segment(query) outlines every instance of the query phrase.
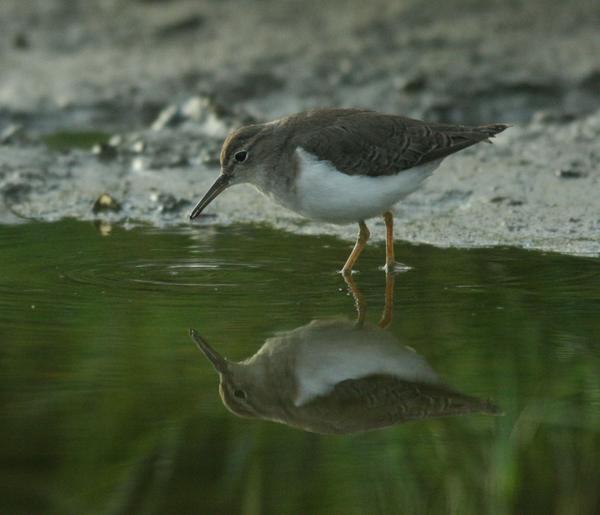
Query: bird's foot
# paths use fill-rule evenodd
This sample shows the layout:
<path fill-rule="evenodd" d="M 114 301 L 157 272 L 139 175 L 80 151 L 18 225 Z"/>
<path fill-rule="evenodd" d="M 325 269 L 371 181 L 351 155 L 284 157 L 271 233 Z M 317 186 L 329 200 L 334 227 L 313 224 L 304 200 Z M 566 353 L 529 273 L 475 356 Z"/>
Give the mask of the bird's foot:
<path fill-rule="evenodd" d="M 407 272 L 413 269 L 413 267 L 404 264 L 399 262 L 394 262 L 390 263 L 387 263 L 379 268 L 387 273 L 402 273 Z"/>

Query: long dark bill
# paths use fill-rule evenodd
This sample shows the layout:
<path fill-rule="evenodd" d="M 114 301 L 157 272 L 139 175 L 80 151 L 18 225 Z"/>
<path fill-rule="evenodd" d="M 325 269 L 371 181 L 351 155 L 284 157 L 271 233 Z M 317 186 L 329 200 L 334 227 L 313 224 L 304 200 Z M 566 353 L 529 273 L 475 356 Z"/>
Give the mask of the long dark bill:
<path fill-rule="evenodd" d="M 204 196 L 198 203 L 195 207 L 190 215 L 190 220 L 197 218 L 204 209 L 223 191 L 229 186 L 230 179 L 227 175 L 221 174 L 209 189 Z"/>
<path fill-rule="evenodd" d="M 223 357 L 210 346 L 194 329 L 190 329 L 189 333 L 191 337 L 194 341 L 199 349 L 206 357 L 212 364 L 217 371 L 222 374 L 226 374 L 228 370 L 227 360 Z"/>

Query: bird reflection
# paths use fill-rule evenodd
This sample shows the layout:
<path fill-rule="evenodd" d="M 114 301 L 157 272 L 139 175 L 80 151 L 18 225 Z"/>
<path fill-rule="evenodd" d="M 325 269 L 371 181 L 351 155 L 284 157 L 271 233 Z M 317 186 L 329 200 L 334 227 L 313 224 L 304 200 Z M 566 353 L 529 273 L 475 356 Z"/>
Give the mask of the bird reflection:
<path fill-rule="evenodd" d="M 274 421 L 307 431 L 326 434 L 342 434 L 366 431 L 396 425 L 407 421 L 472 413 L 497 414 L 498 410 L 492 403 L 462 393 L 448 386 L 429 365 L 425 359 L 411 348 L 401 344 L 392 333 L 382 328 L 390 323 L 393 286 L 386 288 L 386 308 L 378 326 L 364 321 L 365 306 L 362 296 L 354 283 L 348 283 L 359 310 L 357 320 L 316 320 L 293 330 L 280 333 L 268 339 L 253 356 L 239 363 L 227 360 L 192 329 L 191 335 L 201 351 L 213 365 L 220 377 L 219 391 L 224 404 L 235 415 Z"/>

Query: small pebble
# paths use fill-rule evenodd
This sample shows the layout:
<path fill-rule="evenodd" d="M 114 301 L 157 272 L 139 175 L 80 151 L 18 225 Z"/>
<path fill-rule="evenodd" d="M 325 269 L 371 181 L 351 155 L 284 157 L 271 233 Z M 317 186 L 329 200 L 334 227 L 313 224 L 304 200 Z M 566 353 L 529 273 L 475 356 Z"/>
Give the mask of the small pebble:
<path fill-rule="evenodd" d="M 121 145 L 123 142 L 123 136 L 119 134 L 117 134 L 110 137 L 108 144 L 113 147 L 117 147 Z"/>
<path fill-rule="evenodd" d="M 157 36 L 164 38 L 168 38 L 184 33 L 192 33 L 196 31 L 204 24 L 204 17 L 200 15 L 190 15 L 160 27 L 157 31 Z"/>
<path fill-rule="evenodd" d="M 29 48 L 30 48 L 30 43 L 29 39 L 25 33 L 21 32 L 20 32 L 16 34 L 15 35 L 13 39 L 13 44 L 14 48 L 16 48 L 20 50 L 25 50 Z"/>
<path fill-rule="evenodd" d="M 145 144 L 144 141 L 141 140 L 134 142 L 131 148 L 132 151 L 136 153 L 141 153 L 143 152 L 145 148 Z"/>
<path fill-rule="evenodd" d="M 118 212 L 121 208 L 120 204 L 110 195 L 107 193 L 102 193 L 95 202 L 92 209 L 93 213 L 106 212 L 110 211 L 113 212 Z"/>
<path fill-rule="evenodd" d="M 415 93 L 421 91 L 426 88 L 427 84 L 427 78 L 421 74 L 415 75 L 401 78 L 396 81 L 396 86 L 398 90 L 408 93 Z"/>
<path fill-rule="evenodd" d="M 165 193 L 161 193 L 156 197 L 156 201 L 160 203 L 159 210 L 162 213 L 171 213 L 178 212 L 184 208 L 188 207 L 190 204 L 190 202 L 184 199 L 178 199 L 174 196 L 170 194 Z"/>
<path fill-rule="evenodd" d="M 585 177 L 586 175 L 585 173 L 580 171 L 569 169 L 561 169 L 556 172 L 556 176 L 561 178 L 572 179 L 576 179 Z"/>
<path fill-rule="evenodd" d="M 19 124 L 9 124 L 5 129 L 0 132 L 0 143 L 3 144 L 9 143 L 17 136 L 22 132 L 23 126 Z"/>
<path fill-rule="evenodd" d="M 117 149 L 109 143 L 97 143 L 92 148 L 92 154 L 102 159 L 114 159 L 117 155 Z"/>
<path fill-rule="evenodd" d="M 510 206 L 520 206 L 524 204 L 524 201 L 515 199 L 511 199 L 510 197 L 502 196 L 497 196 L 490 199 L 491 204 L 492 203 L 505 203 Z"/>

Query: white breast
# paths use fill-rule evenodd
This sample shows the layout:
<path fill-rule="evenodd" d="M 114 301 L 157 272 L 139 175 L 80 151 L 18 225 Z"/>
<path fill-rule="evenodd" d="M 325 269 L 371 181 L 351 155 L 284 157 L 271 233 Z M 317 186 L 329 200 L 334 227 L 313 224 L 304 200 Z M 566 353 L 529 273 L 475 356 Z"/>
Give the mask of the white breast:
<path fill-rule="evenodd" d="M 339 224 L 362 221 L 380 215 L 391 208 L 399 200 L 416 190 L 423 181 L 439 166 L 441 159 L 388 176 L 374 177 L 359 175 L 349 175 L 339 172 L 329 161 L 323 161 L 300 147 L 295 150 L 300 164 L 296 183 L 297 209 L 302 215 L 318 220 Z"/>
<path fill-rule="evenodd" d="M 437 384 L 441 381 L 438 376 L 431 368 L 424 358 L 411 349 L 400 344 L 390 333 L 377 328 L 365 328 L 358 330 L 352 325 L 322 321 L 305 327 L 301 341 L 295 343 L 296 363 L 294 372 L 297 388 L 294 404 L 300 406 L 319 396 L 325 395 L 332 391 L 336 384 L 348 379 L 357 379 L 376 374 L 390 375 L 406 381 Z"/>

